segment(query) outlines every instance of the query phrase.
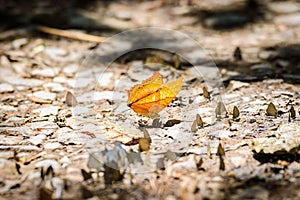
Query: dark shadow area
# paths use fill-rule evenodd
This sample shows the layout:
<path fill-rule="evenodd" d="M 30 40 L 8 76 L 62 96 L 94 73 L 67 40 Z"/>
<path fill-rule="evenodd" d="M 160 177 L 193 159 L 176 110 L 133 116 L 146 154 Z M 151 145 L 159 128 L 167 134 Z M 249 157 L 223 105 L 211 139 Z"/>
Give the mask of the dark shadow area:
<path fill-rule="evenodd" d="M 188 15 L 193 15 L 198 17 L 201 24 L 205 27 L 217 30 L 224 30 L 244 27 L 245 26 L 251 23 L 254 23 L 264 18 L 264 5 L 255 0 L 249 0 L 239 3 L 234 3 L 230 5 L 223 7 L 212 9 L 196 9 Z"/>
<path fill-rule="evenodd" d="M 64 1 L 54 0 L 53 1 L 49 0 L 42 1 L 36 0 L 31 0 L 27 1 L 17 0 L 10 1 L 0 0 L 0 31 L 4 31 L 12 29 L 16 29 L 22 27 L 32 27 L 36 25 L 50 26 L 54 28 L 69 29 L 83 29 L 87 31 L 92 31 L 98 30 L 110 32 L 116 32 L 120 31 L 115 29 L 101 23 L 101 17 L 98 19 L 94 19 L 89 16 L 89 12 L 93 12 L 97 9 L 105 11 L 105 10 L 113 1 L 103 1 L 89 0 L 85 1 L 75 0 Z"/>
<path fill-rule="evenodd" d="M 280 44 L 275 46 L 262 47 L 259 51 L 257 56 L 260 60 L 257 62 L 238 61 L 220 60 L 215 60 L 216 64 L 219 68 L 224 68 L 228 70 L 234 71 L 239 73 L 239 75 L 230 76 L 225 82 L 226 86 L 230 80 L 235 80 L 247 82 L 260 81 L 267 79 L 282 79 L 286 82 L 296 84 L 300 84 L 300 44 Z"/>
<path fill-rule="evenodd" d="M 229 188 L 227 188 L 225 195 L 225 199 L 257 199 L 259 196 L 259 199 L 298 199 L 298 192 L 300 188 L 299 180 L 296 180 L 292 185 L 289 181 L 283 180 L 266 180 L 255 177 L 244 181 L 239 181 L 237 180 L 233 183 L 228 184 Z"/>

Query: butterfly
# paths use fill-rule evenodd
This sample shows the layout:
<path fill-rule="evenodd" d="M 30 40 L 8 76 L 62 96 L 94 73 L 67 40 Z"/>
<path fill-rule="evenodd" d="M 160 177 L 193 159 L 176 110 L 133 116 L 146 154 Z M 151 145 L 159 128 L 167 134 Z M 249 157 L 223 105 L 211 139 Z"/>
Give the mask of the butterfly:
<path fill-rule="evenodd" d="M 128 93 L 128 106 L 134 111 L 138 114 L 152 118 L 155 118 L 159 116 L 158 113 L 170 104 L 182 88 L 184 78 L 183 76 L 176 80 L 175 81 L 164 84 L 162 75 L 158 72 L 155 72 L 152 76 L 145 80 L 140 84 L 133 86 Z"/>

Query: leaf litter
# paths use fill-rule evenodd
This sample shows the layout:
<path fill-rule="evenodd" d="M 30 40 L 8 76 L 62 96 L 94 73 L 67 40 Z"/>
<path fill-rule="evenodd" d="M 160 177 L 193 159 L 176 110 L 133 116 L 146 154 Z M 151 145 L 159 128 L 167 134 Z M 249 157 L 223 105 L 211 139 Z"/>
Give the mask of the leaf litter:
<path fill-rule="evenodd" d="M 193 74 L 187 75 L 184 70 L 192 71 L 177 54 L 156 56 L 150 59 L 142 59 L 137 56 L 133 59 L 127 59 L 127 63 L 116 64 L 110 74 L 105 75 L 105 81 L 99 88 L 99 97 L 94 106 L 87 101 L 93 100 L 93 96 L 85 96 L 85 101 L 80 101 L 80 94 L 91 92 L 89 86 L 93 79 L 81 79 L 82 83 L 73 90 L 76 85 L 75 72 L 65 70 L 65 66 L 74 65 L 74 61 L 84 56 L 78 50 L 87 49 L 94 45 L 73 41 L 59 40 L 55 41 L 45 38 L 33 39 L 21 39 L 12 42 L 3 41 L 6 50 L 0 61 L 3 66 L 11 66 L 9 74 L 5 68 L 0 68 L 1 75 L 0 106 L 1 165 L 6 167 L 1 171 L 1 194 L 6 198 L 14 198 L 20 192 L 24 198 L 32 199 L 38 193 L 40 199 L 63 198 L 91 198 L 95 196 L 113 199 L 121 196 L 115 191 L 119 191 L 122 197 L 157 198 L 187 198 L 235 199 L 251 198 L 256 193 L 267 198 L 273 194 L 281 183 L 276 181 L 287 181 L 294 190 L 299 178 L 299 146 L 297 138 L 299 119 L 299 86 L 276 80 L 251 82 L 248 76 L 235 82 L 232 80 L 226 89 L 224 102 L 215 104 L 215 88 L 210 88 L 209 95 L 204 94 L 204 82 Z M 146 119 L 137 115 L 133 112 L 122 108 L 116 116 L 113 107 L 122 104 L 123 96 L 117 98 L 117 91 L 126 95 L 124 88 L 128 88 L 152 74 L 144 74 L 145 70 L 152 73 L 157 70 L 169 81 L 176 80 L 175 74 L 188 76 L 182 89 L 168 107 L 160 113 L 160 119 Z M 278 55 L 275 48 L 265 52 L 271 56 L 266 59 L 284 68 L 286 59 L 283 48 Z M 239 48 L 243 50 L 243 55 L 239 55 L 236 46 L 235 58 L 241 66 L 249 59 L 247 51 L 254 51 L 243 46 Z M 211 40 L 206 45 L 222 49 L 219 37 L 213 35 L 207 39 L 201 38 L 200 41 Z M 117 74 L 126 77 L 115 93 L 111 91 L 119 78 Z M 66 91 L 74 91 L 73 96 L 78 100 L 76 104 L 66 98 Z M 146 140 L 145 151 L 140 151 L 139 143 L 140 139 Z M 19 158 L 26 162 L 16 162 L 12 159 L 15 150 Z M 191 139 L 184 147 L 189 147 L 182 150 L 179 145 L 185 139 Z M 225 77 L 235 72 L 226 69 L 221 72 Z M 53 110 L 44 110 L 48 105 L 60 107 Z M 151 18 L 164 20 L 158 12 Z M 250 69 L 259 71 L 262 66 L 254 65 Z M 285 25 L 280 25 L 280 34 L 284 35 Z M 240 120 L 231 120 L 228 116 L 232 110 L 233 117 Z M 256 44 L 256 39 L 249 39 L 251 45 Z M 212 117 L 216 117 L 220 120 L 216 125 Z M 134 21 L 135 13 L 127 21 Z M 286 185 L 280 187 L 281 191 L 286 191 Z M 271 101 L 276 106 L 267 108 Z M 238 105 L 239 115 L 233 109 Z M 176 140 L 179 148 L 170 149 L 175 146 Z M 112 2 L 113 7 L 123 10 Z M 33 189 L 34 184 L 42 187 Z M 186 89 L 193 86 L 194 91 Z M 192 123 L 196 124 L 191 131 Z M 142 14 L 137 8 L 137 14 Z M 22 123 L 16 123 L 20 118 Z M 276 56 L 271 58 L 274 51 Z M 139 171 L 148 173 L 135 173 Z"/>

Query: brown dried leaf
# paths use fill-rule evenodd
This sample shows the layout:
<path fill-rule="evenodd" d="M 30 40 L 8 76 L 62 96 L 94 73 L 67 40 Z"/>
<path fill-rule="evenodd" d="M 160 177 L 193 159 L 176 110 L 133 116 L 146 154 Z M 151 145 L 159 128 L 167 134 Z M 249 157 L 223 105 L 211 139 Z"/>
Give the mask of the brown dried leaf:
<path fill-rule="evenodd" d="M 180 60 L 179 55 L 176 54 L 174 63 L 174 67 L 177 69 L 179 69 L 180 65 Z"/>
<path fill-rule="evenodd" d="M 295 110 L 293 106 L 291 106 L 290 111 L 290 115 L 292 119 L 295 119 L 296 118 L 296 114 Z"/>
<path fill-rule="evenodd" d="M 203 127 L 204 123 L 200 115 L 198 114 L 197 113 L 196 118 L 197 126 L 202 127 Z"/>
<path fill-rule="evenodd" d="M 206 99 L 210 99 L 210 94 L 205 86 L 203 88 L 203 95 Z"/>
<path fill-rule="evenodd" d="M 217 155 L 224 157 L 225 155 L 225 151 L 221 143 L 219 143 L 217 151 Z"/>
<path fill-rule="evenodd" d="M 196 132 L 197 130 L 197 122 L 198 121 L 194 120 L 192 126 L 191 125 L 191 130 L 192 132 Z"/>
<path fill-rule="evenodd" d="M 144 151 L 149 151 L 150 149 L 150 143 L 148 138 L 140 138 L 139 141 L 139 148 L 141 152 Z"/>
<path fill-rule="evenodd" d="M 219 101 L 215 110 L 216 116 L 218 118 L 226 117 L 227 115 L 227 111 L 225 106 L 223 102 Z"/>
<path fill-rule="evenodd" d="M 153 142 L 152 141 L 151 137 L 150 137 L 149 133 L 145 127 L 143 127 L 142 132 L 143 130 L 144 138 L 149 140 L 149 143 Z"/>
<path fill-rule="evenodd" d="M 234 105 L 233 112 L 233 117 L 234 119 L 238 118 L 240 113 L 238 108 L 235 106 Z"/>
<path fill-rule="evenodd" d="M 77 105 L 77 101 L 74 95 L 69 91 L 66 93 L 66 103 L 68 106 L 72 106 L 73 107 Z"/>
<path fill-rule="evenodd" d="M 268 106 L 266 111 L 267 113 L 267 115 L 272 116 L 277 116 L 278 111 L 277 110 L 274 104 L 271 102 Z"/>

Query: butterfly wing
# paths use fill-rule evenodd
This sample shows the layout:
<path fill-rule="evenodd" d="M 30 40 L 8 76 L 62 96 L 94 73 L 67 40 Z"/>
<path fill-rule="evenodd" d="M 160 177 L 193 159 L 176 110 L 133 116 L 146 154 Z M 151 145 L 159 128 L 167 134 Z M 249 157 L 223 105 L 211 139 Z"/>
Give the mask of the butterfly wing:
<path fill-rule="evenodd" d="M 148 83 L 150 84 L 144 85 L 144 90 L 147 90 L 142 94 L 147 94 L 128 105 L 137 113 L 145 116 L 152 117 L 158 116 L 158 113 L 162 110 L 169 105 L 176 96 L 181 89 L 184 77 L 182 77 L 174 81 L 164 85 L 161 85 L 158 89 L 158 84 Z"/>
<path fill-rule="evenodd" d="M 134 86 L 132 88 L 129 92 L 128 99 L 128 104 L 129 106 L 135 102 L 136 102 L 141 99 L 142 99 L 150 94 L 154 93 L 155 91 L 159 90 L 159 89 L 163 83 L 162 76 L 159 72 L 155 72 L 152 76 L 141 83 Z"/>

